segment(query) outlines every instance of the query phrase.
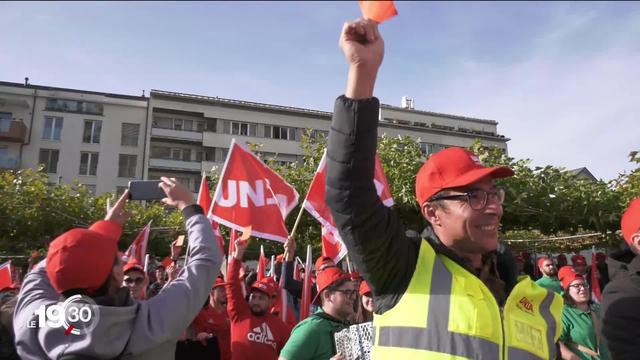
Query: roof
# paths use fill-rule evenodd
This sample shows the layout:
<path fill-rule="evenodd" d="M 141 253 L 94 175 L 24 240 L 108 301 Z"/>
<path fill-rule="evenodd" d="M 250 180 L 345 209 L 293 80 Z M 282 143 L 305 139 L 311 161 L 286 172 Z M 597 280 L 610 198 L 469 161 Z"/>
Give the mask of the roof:
<path fill-rule="evenodd" d="M 499 123 L 494 120 L 483 119 L 449 114 L 440 113 L 428 111 L 411 109 L 389 105 L 387 104 L 381 104 L 381 108 L 385 108 L 390 109 L 396 111 L 401 111 L 429 115 L 441 117 L 445 117 L 453 119 L 469 121 L 486 124 L 496 125 Z"/>
<path fill-rule="evenodd" d="M 70 92 L 103 96 L 107 97 L 124 99 L 131 100 L 148 101 L 148 98 L 144 96 L 138 96 L 119 94 L 92 91 L 57 87 L 47 86 L 30 84 L 26 85 L 23 83 L 19 83 L 0 81 L 0 86 L 17 87 L 22 88 L 42 90 L 57 91 L 63 91 Z"/>
<path fill-rule="evenodd" d="M 576 169 L 568 170 L 568 172 L 577 177 L 581 177 L 585 179 L 593 181 L 597 181 L 597 179 L 586 167 L 582 167 Z"/>
<path fill-rule="evenodd" d="M 297 113 L 306 115 L 310 115 L 329 118 L 330 119 L 333 113 L 324 111 L 294 107 L 270 104 L 247 101 L 232 99 L 199 95 L 181 93 L 151 89 L 151 96 L 158 95 L 177 98 L 184 100 L 189 100 L 201 102 L 207 102 L 219 104 L 225 104 L 234 106 L 251 107 L 264 110 L 280 111 Z"/>

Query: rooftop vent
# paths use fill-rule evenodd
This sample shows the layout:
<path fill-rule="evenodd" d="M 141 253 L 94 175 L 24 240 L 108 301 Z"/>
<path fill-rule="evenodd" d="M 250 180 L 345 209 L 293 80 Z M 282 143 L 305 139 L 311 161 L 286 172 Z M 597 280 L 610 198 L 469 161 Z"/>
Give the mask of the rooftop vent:
<path fill-rule="evenodd" d="M 414 99 L 410 97 L 406 96 L 403 96 L 401 99 L 401 107 L 405 109 L 409 109 L 413 110 L 414 108 Z"/>

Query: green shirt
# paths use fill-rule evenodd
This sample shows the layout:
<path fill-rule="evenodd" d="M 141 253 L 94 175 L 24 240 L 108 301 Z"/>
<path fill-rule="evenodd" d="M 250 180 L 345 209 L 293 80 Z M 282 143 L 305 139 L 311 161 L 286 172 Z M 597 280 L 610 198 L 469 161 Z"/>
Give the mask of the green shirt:
<path fill-rule="evenodd" d="M 601 343 L 599 349 L 600 357 L 598 358 L 585 354 L 578 350 L 572 343 L 576 343 L 586 347 L 598 353 L 598 347 L 596 341 L 596 336 L 590 311 L 585 312 L 575 307 L 565 305 L 563 309 L 562 319 L 563 327 L 560 339 L 574 353 L 584 360 L 607 360 L 611 359 L 607 348 L 603 341 L 602 336 L 598 339 Z M 594 312 L 597 319 L 602 319 L 600 315 L 600 306 L 592 303 L 591 308 Z"/>
<path fill-rule="evenodd" d="M 542 287 L 552 291 L 561 295 L 563 294 L 563 290 L 561 285 L 558 279 L 554 277 L 555 278 L 551 278 L 546 276 L 543 276 L 537 280 L 536 284 Z"/>
<path fill-rule="evenodd" d="M 287 342 L 281 352 L 280 356 L 289 360 L 310 360 L 314 359 L 321 360 L 326 360 L 332 357 L 336 354 L 334 343 L 334 333 L 338 332 L 348 327 L 348 324 L 340 321 L 328 315 L 320 308 L 318 311 L 295 326 Z"/>

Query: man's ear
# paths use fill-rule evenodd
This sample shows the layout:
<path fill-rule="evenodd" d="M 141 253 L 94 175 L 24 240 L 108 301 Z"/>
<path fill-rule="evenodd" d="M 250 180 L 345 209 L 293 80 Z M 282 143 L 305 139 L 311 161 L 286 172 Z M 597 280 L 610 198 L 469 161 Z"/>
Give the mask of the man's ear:
<path fill-rule="evenodd" d="M 636 254 L 640 254 L 640 231 L 639 231 L 631 235 L 631 244 L 633 244 L 634 251 Z"/>
<path fill-rule="evenodd" d="M 435 225 L 439 225 L 440 223 L 439 213 L 440 209 L 439 207 L 431 203 L 425 203 L 422 207 L 421 212 L 423 216 L 430 224 Z"/>

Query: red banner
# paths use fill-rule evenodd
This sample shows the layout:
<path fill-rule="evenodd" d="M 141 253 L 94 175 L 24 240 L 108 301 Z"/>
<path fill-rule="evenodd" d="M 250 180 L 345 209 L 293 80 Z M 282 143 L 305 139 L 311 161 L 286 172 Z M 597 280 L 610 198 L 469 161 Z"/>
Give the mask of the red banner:
<path fill-rule="evenodd" d="M 203 176 L 201 182 L 197 202 L 202 208 L 205 212 L 212 225 L 212 228 L 216 237 L 221 253 L 224 254 L 224 242 L 217 223 L 212 219 L 211 210 L 211 205 L 212 201 L 207 183 L 206 176 Z"/>
<path fill-rule="evenodd" d="M 295 189 L 251 152 L 239 144 L 234 139 L 231 144 L 230 149 L 215 192 L 210 213 L 215 221 L 231 228 L 241 231 L 247 227 L 252 226 L 252 235 L 263 238 L 282 242 L 286 241 L 288 234 L 284 220 L 289 213 L 298 203 L 299 195 Z"/>
<path fill-rule="evenodd" d="M 591 276 L 591 280 L 592 300 L 599 304 L 601 301 L 601 297 L 600 280 L 599 273 L 597 268 L 597 264 L 596 253 L 592 252 Z"/>
<path fill-rule="evenodd" d="M 397 15 L 398 13 L 395 6 L 393 1 L 375 0 L 377 1 L 364 1 L 360 0 L 359 4 L 362 14 L 364 18 L 371 19 L 377 22 L 377 23 L 381 23 Z"/>
<path fill-rule="evenodd" d="M 322 253 L 333 258 L 337 262 L 347 253 L 346 248 L 339 234 L 330 211 L 325 201 L 326 167 L 326 152 L 322 158 L 317 170 L 311 183 L 303 207 L 322 224 L 322 242 L 323 248 Z M 394 204 L 386 177 L 379 158 L 376 154 L 374 177 L 373 181 L 378 195 L 384 205 L 390 207 Z"/>
<path fill-rule="evenodd" d="M 257 281 L 259 281 L 266 277 L 266 269 L 268 261 L 264 254 L 264 250 L 262 244 L 260 248 L 260 253 L 258 261 L 257 270 Z"/>
<path fill-rule="evenodd" d="M 150 230 L 151 221 L 141 230 L 141 231 L 126 251 L 124 255 L 124 258 L 126 262 L 130 261 L 132 259 L 136 259 L 140 265 L 145 264 L 145 256 L 147 252 L 147 247 Z"/>

